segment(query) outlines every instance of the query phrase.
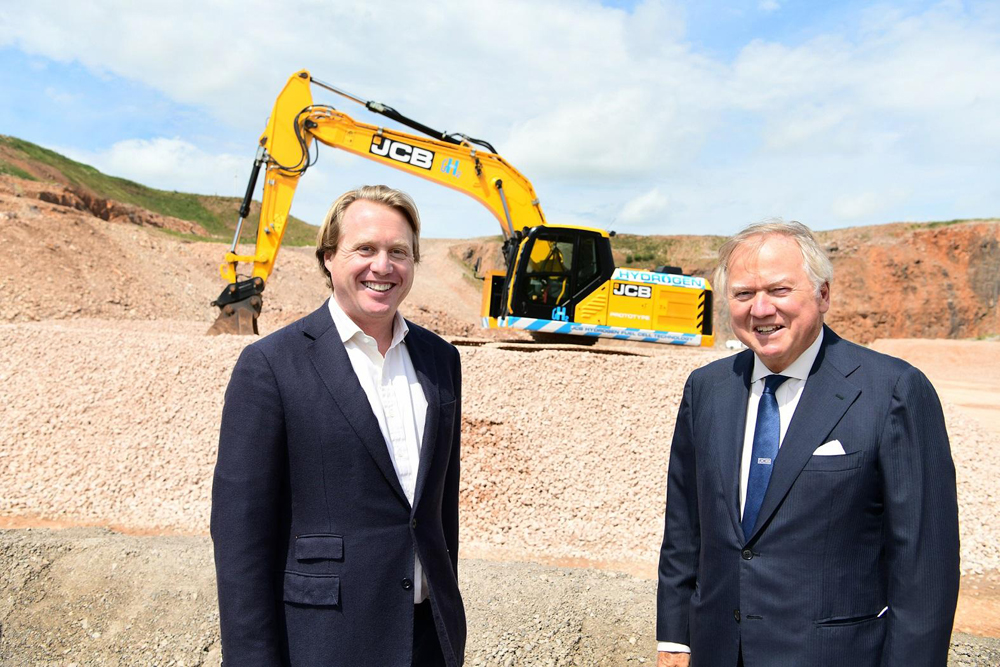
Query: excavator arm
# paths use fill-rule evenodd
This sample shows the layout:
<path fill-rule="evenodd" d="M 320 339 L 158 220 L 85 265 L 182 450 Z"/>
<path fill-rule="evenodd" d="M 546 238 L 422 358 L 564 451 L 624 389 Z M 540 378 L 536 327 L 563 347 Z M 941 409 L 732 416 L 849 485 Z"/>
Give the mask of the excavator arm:
<path fill-rule="evenodd" d="M 545 218 L 531 183 L 494 151 L 488 143 L 458 134 L 441 133 L 405 117 L 386 105 L 365 101 L 316 80 L 304 69 L 291 77 L 277 99 L 260 144 L 230 250 L 226 254 L 219 273 L 228 284 L 213 305 L 220 307 L 220 314 L 208 333 L 257 334 L 256 321 L 261 309 L 263 288 L 272 271 L 287 225 L 290 209 L 298 181 L 315 160 L 310 150 L 313 140 L 369 159 L 462 192 L 484 205 L 497 219 L 506 240 L 527 228 L 546 224 Z M 369 109 L 431 136 L 420 136 L 362 123 L 328 105 L 313 105 L 311 84 L 317 85 L 365 105 Z M 262 201 L 254 255 L 237 254 L 238 242 L 261 168 L 265 168 Z M 250 268 L 249 275 L 243 278 L 238 274 L 242 264 Z"/>

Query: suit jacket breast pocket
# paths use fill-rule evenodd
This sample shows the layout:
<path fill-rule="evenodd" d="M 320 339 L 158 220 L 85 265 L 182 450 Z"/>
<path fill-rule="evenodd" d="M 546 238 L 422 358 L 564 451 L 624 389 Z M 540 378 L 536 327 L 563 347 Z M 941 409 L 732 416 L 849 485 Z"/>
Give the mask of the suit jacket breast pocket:
<path fill-rule="evenodd" d="M 297 561 L 329 560 L 336 561 L 342 561 L 344 556 L 343 536 L 334 534 L 307 534 L 295 536 L 294 554 Z"/>
<path fill-rule="evenodd" d="M 820 455 L 813 455 L 807 462 L 802 471 L 820 471 L 827 472 L 844 471 L 856 469 L 861 466 L 863 459 L 863 451 L 858 451 L 840 455 L 832 455 L 828 456 Z"/>

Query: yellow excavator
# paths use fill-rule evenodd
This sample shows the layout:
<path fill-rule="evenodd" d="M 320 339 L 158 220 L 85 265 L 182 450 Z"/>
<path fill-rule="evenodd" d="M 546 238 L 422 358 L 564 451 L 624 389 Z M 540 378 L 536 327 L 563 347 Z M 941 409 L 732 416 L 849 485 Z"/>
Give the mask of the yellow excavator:
<path fill-rule="evenodd" d="M 314 140 L 460 191 L 484 205 L 500 221 L 506 270 L 485 273 L 481 313 L 483 327 L 525 329 L 538 339 L 592 342 L 601 337 L 698 346 L 713 346 L 711 285 L 706 280 L 669 267 L 654 271 L 615 268 L 608 231 L 586 227 L 548 224 L 531 183 L 501 157 L 488 142 L 458 133 L 440 132 L 400 114 L 390 106 L 363 99 L 318 80 L 303 70 L 292 75 L 277 99 L 258 148 L 231 246 L 219 270 L 227 285 L 212 305 L 220 307 L 220 314 L 208 333 L 256 334 L 264 287 L 277 259 L 298 180 L 315 161 Z M 311 85 L 331 91 L 427 136 L 410 134 L 357 121 L 328 105 L 313 104 Z M 236 254 L 237 246 L 262 166 L 265 176 L 254 256 Z M 237 274 L 241 263 L 252 267 L 249 276 Z"/>

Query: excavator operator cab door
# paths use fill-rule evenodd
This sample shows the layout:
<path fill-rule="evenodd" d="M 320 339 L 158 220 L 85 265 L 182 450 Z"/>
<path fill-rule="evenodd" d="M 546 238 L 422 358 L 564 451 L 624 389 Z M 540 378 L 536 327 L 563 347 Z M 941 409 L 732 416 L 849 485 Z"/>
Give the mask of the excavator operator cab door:
<path fill-rule="evenodd" d="M 606 282 L 615 270 L 609 240 L 599 233 L 586 230 L 542 226 L 531 229 L 523 241 L 515 270 L 510 303 L 512 316 L 561 321 L 574 321 L 575 307 L 579 301 Z"/>

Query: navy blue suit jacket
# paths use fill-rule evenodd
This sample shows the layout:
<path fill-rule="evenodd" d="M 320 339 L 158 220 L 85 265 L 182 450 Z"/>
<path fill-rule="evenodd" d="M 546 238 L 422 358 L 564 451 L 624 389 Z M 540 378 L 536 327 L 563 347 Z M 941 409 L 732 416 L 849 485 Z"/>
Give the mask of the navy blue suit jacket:
<path fill-rule="evenodd" d="M 449 667 L 463 664 L 467 624 L 457 581 L 460 407 L 460 358 L 455 348 L 430 332 L 410 322 L 406 345 L 428 404 L 414 504 L 411 508 L 399 483 L 375 415 L 353 369 L 326 304 L 312 314 L 246 347 L 236 364 L 226 394 L 214 482 L 211 527 L 215 551 L 223 656 L 226 666 L 242 667 L 286 665 L 305 666 L 410 665 L 412 651 L 414 550 L 418 553 L 426 576 L 435 625 Z"/>
<path fill-rule="evenodd" d="M 693 667 L 735 667 L 741 645 L 746 667 L 818 667 L 945 666 L 959 585 L 959 547 L 955 473 L 940 403 L 926 376 L 905 362 L 844 341 L 826 327 L 823 342 L 779 451 L 756 525 L 748 542 L 740 524 L 739 475 L 753 357 L 749 350 L 697 369 L 687 381 L 676 423 L 669 466 L 664 538 L 660 556 L 657 604 L 657 640 L 689 644 Z M 847 455 L 812 456 L 817 447 L 837 438 Z"/>

